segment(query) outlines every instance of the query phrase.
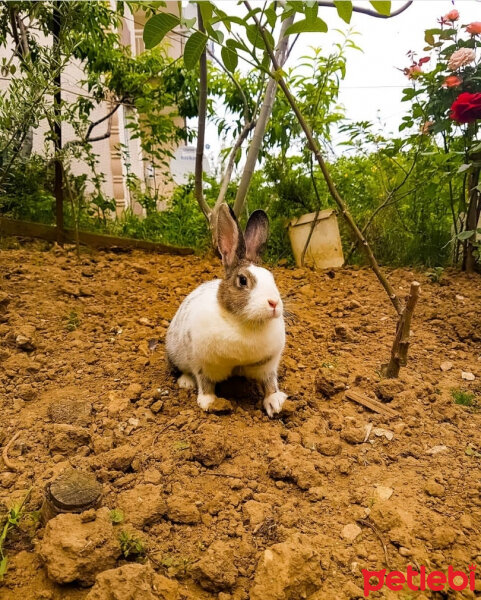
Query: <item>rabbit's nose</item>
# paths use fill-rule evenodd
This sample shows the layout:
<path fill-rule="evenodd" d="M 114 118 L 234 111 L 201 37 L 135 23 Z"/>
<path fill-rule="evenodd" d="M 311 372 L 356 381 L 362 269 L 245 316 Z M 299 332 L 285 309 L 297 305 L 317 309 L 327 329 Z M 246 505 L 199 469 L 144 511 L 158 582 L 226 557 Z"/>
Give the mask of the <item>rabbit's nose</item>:
<path fill-rule="evenodd" d="M 270 307 L 274 309 L 276 308 L 278 304 L 278 300 L 276 300 L 268 299 L 267 301 Z"/>

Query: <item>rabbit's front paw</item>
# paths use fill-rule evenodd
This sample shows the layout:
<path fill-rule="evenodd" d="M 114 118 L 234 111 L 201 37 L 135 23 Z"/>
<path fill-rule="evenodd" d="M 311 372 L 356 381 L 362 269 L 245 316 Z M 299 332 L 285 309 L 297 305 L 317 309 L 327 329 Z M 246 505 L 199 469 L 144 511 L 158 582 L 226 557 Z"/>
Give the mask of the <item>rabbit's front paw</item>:
<path fill-rule="evenodd" d="M 177 383 L 181 389 L 194 389 L 196 386 L 195 381 L 192 376 L 189 375 L 184 373 L 178 378 Z"/>
<path fill-rule="evenodd" d="M 288 396 L 283 392 L 278 391 L 268 396 L 264 399 L 264 407 L 268 415 L 271 419 L 275 414 L 280 412 L 284 403 Z"/>
<path fill-rule="evenodd" d="M 217 397 L 213 394 L 199 394 L 197 397 L 197 402 L 200 408 L 202 408 L 204 411 L 208 411 L 211 405 L 215 402 L 216 398 Z"/>

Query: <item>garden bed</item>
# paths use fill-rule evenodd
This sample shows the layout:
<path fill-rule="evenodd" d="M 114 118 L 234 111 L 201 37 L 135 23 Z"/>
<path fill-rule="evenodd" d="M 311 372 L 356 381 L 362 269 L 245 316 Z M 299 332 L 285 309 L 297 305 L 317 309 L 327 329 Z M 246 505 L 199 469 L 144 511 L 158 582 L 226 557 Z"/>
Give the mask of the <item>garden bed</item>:
<path fill-rule="evenodd" d="M 179 390 L 164 363 L 165 331 L 182 298 L 201 282 L 223 274 L 217 261 L 134 252 L 124 255 L 83 251 L 78 265 L 74 250 L 35 244 L 2 250 L 0 305 L 0 444 L 3 448 L 20 432 L 7 451 L 13 470 L 0 466 L 0 514 L 31 491 L 20 527 L 12 529 L 4 547 L 10 563 L 0 591 L 0 599 L 107 599 L 120 579 L 127 590 L 130 579 L 145 586 L 145 598 L 256 599 L 272 600 L 305 597 L 317 600 L 362 597 L 362 569 L 377 570 L 387 567 L 405 572 L 408 564 L 447 571 L 449 564 L 467 573 L 469 564 L 481 562 L 481 461 L 479 432 L 481 424 L 481 294 L 480 279 L 449 271 L 434 283 L 424 274 L 403 269 L 389 273 L 397 292 L 405 296 L 413 279 L 421 281 L 422 293 L 414 318 L 409 364 L 398 380 L 379 380 L 379 367 L 388 359 L 397 318 L 388 299 L 369 269 L 345 269 L 320 273 L 282 268 L 273 270 L 290 316 L 279 382 L 291 398 L 280 418 L 269 420 L 251 388 L 238 382 L 225 391 L 234 398 L 229 414 L 201 413 L 191 392 Z M 46 529 L 35 520 L 46 484 L 70 466 L 92 472 L 103 485 L 102 509 L 88 518 L 65 517 L 65 540 L 56 538 L 52 520 Z M 72 584 L 63 561 L 87 527 L 112 538 L 106 546 L 86 548 Z M 345 398 L 346 385 L 388 404 L 400 417 L 382 416 Z M 128 566 L 127 570 L 101 576 L 94 593 L 89 588 L 98 572 L 125 565 L 126 543 L 136 544 L 127 559 L 139 551 L 161 579 L 146 567 Z M 472 382 L 462 378 L 462 372 L 474 374 Z M 408 597 L 393 591 L 392 598 Z"/>

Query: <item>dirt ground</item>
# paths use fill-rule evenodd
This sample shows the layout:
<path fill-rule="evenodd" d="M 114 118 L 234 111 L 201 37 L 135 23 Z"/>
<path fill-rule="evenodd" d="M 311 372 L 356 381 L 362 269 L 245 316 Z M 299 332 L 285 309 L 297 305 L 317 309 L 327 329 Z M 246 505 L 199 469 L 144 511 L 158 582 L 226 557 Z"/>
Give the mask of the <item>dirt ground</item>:
<path fill-rule="evenodd" d="M 421 281 L 422 293 L 414 319 L 409 364 L 398 381 L 380 379 L 379 366 L 388 358 L 396 321 L 392 306 L 372 273 L 366 269 L 345 269 L 319 273 L 279 267 L 273 271 L 290 314 L 279 382 L 291 398 L 279 418 L 268 419 L 253 388 L 237 381 L 222 391 L 233 401 L 226 414 L 205 414 L 197 407 L 194 393 L 178 389 L 164 362 L 164 338 L 169 322 L 183 298 L 201 282 L 222 275 L 220 264 L 199 257 L 83 252 L 79 264 L 72 249 L 35 244 L 13 246 L 0 252 L 0 447 L 6 448 L 10 469 L 0 461 L 0 518 L 31 489 L 21 526 L 10 531 L 5 546 L 9 567 L 0 588 L 0 600 L 100 600 L 157 599 L 244 600 L 351 599 L 364 597 L 362 569 L 406 571 L 407 565 L 446 572 L 449 565 L 466 572 L 471 563 L 479 565 L 477 588 L 481 595 L 481 414 L 475 404 L 481 401 L 481 279 L 447 271 L 439 282 L 431 282 L 425 273 L 398 269 L 388 274 L 398 293 L 405 295 L 413 279 Z M 60 515 L 45 527 L 37 520 L 45 486 L 70 466 L 95 474 L 103 486 L 102 509 L 83 515 Z M 374 413 L 345 398 L 346 385 L 386 403 L 400 414 L 393 418 Z M 398 599 L 474 597 L 473 592 L 390 592 L 385 589 L 369 597 Z M 136 546 L 125 560 L 125 539 Z M 140 564 L 129 562 L 141 548 Z M 471 405 L 457 405 L 453 396 Z"/>

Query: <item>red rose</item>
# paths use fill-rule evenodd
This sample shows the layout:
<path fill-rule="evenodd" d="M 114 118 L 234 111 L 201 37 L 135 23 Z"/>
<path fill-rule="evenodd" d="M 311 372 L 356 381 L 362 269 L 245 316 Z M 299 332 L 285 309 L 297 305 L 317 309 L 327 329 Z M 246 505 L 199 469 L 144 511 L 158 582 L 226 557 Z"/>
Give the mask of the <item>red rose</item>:
<path fill-rule="evenodd" d="M 481 93 L 471 94 L 473 93 L 464 92 L 459 95 L 453 103 L 451 107 L 450 118 L 460 123 L 470 123 L 481 118 Z"/>

